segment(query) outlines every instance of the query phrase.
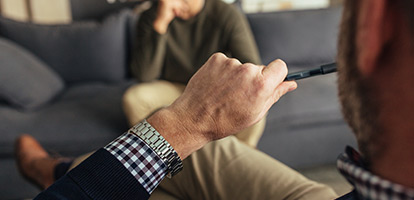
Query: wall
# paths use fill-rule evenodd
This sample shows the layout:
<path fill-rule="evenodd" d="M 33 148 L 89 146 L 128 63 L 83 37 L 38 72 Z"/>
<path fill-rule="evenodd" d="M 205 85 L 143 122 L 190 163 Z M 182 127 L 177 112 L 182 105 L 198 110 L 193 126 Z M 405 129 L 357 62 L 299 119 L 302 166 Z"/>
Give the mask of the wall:
<path fill-rule="evenodd" d="M 324 8 L 329 6 L 330 4 L 330 0 L 241 0 L 242 6 L 244 11 L 248 13 L 257 12 L 267 12 L 283 10 L 309 9 L 316 8 Z"/>
<path fill-rule="evenodd" d="M 32 21 L 36 23 L 50 24 L 65 23 L 69 23 L 72 19 L 70 7 L 71 7 L 70 0 L 0 0 L 0 6 L 2 14 L 13 19 L 23 21 Z M 344 0 L 239 0 L 245 12 L 266 12 L 282 10 L 300 9 L 319 8 L 327 7 L 330 5 L 339 5 Z M 234 0 L 223 0 L 229 3 L 236 1 Z M 80 1 L 90 1 L 88 0 L 77 0 Z M 31 10 L 27 8 L 31 6 Z M 83 11 L 78 8 L 77 10 Z"/>
<path fill-rule="evenodd" d="M 69 4 L 69 0 L 0 0 L 0 5 L 2 14 L 7 17 L 17 20 L 22 21 L 32 21 L 36 23 L 49 24 L 66 23 L 70 23 L 72 18 Z"/>

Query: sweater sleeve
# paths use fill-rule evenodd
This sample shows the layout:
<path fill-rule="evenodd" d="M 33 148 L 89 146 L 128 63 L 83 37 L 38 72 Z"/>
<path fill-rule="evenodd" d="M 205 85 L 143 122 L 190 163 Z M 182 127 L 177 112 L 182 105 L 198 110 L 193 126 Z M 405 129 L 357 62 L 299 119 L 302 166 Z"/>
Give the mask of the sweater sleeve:
<path fill-rule="evenodd" d="M 229 17 L 225 26 L 225 31 L 227 32 L 228 38 L 227 50 L 230 52 L 232 57 L 239 59 L 242 63 L 246 63 L 261 64 L 261 62 L 257 46 L 251 30 L 246 18 L 242 13 L 232 6 L 229 12 Z"/>
<path fill-rule="evenodd" d="M 143 13 L 139 20 L 138 24 L 137 33 L 137 37 L 136 44 L 134 44 L 134 50 L 131 65 L 131 71 L 133 76 L 140 81 L 146 82 L 158 79 L 161 75 L 165 60 L 165 56 L 167 43 L 167 34 L 160 34 L 155 30 L 153 26 L 153 22 L 155 18 L 156 12 L 156 4 L 151 9 Z"/>
<path fill-rule="evenodd" d="M 106 150 L 100 149 L 81 164 L 60 179 L 51 186 L 36 197 L 35 199 L 115 199 L 136 199 L 143 200 L 149 198 L 149 193 L 138 182 L 120 162 Z"/>

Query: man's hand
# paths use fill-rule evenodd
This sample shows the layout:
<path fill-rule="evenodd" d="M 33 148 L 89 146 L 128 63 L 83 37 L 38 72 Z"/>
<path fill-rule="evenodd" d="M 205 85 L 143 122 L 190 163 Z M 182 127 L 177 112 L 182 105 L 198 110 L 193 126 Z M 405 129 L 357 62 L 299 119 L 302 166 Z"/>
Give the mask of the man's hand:
<path fill-rule="evenodd" d="M 166 33 L 166 32 L 171 21 L 176 17 L 183 15 L 183 13 L 187 13 L 189 9 L 189 6 L 186 1 L 182 0 L 159 0 L 158 4 L 157 13 L 157 17 L 155 20 L 153 25 L 155 30 L 159 33 L 162 34 Z"/>
<path fill-rule="evenodd" d="M 252 125 L 262 119 L 272 105 L 288 92 L 294 90 L 297 86 L 296 82 L 282 82 L 287 74 L 287 68 L 285 63 L 280 60 L 275 60 L 267 66 L 259 66 L 251 64 L 242 64 L 236 59 L 227 58 L 224 54 L 218 53 L 213 55 L 195 75 L 191 79 L 181 97 L 175 101 L 172 105 L 158 112 L 148 119 L 148 122 L 154 126 L 171 144 L 183 159 L 184 158 L 210 141 L 219 139 L 228 136 Z"/>

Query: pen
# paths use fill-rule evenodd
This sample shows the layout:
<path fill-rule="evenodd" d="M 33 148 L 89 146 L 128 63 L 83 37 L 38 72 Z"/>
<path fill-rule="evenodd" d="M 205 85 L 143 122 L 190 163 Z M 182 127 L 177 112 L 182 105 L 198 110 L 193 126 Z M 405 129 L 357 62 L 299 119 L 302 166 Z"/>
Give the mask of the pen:
<path fill-rule="evenodd" d="M 284 81 L 288 81 L 297 80 L 303 79 L 319 75 L 322 75 L 332 73 L 337 71 L 337 68 L 336 63 L 333 63 L 329 64 L 323 65 L 318 68 L 314 69 L 301 71 L 288 74 Z"/>

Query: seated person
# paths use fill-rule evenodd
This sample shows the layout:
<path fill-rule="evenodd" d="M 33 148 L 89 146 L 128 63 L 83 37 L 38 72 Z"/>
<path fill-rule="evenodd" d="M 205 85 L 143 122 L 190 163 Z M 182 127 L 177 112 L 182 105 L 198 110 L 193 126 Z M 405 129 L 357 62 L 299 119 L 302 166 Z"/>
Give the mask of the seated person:
<path fill-rule="evenodd" d="M 150 199 L 303 199 L 331 199 L 337 196 L 330 188 L 307 179 L 298 173 L 255 149 L 249 147 L 232 136 L 203 146 L 206 142 L 224 137 L 259 121 L 274 102 L 287 92 L 296 89 L 296 82 L 282 82 L 287 72 L 285 64 L 279 60 L 266 67 L 249 64 L 241 65 L 236 59 L 228 59 L 222 54 L 215 54 L 194 77 L 181 97 L 170 106 L 159 111 L 148 118 L 148 122 L 139 123 L 136 127 L 144 126 L 149 127 L 153 126 L 168 142 L 182 159 L 189 157 L 183 161 L 184 170 L 171 179 L 164 179 L 159 187 L 155 189 L 168 171 L 151 148 L 142 143 L 134 132 L 146 129 L 132 128 L 131 131 L 103 149 L 99 150 L 60 179 L 38 198 L 85 198 L 68 182 L 75 181 L 88 198 L 123 199 L 145 199 L 152 192 Z M 22 173 L 36 183 L 45 188 L 54 182 L 53 171 L 59 163 L 58 159 L 51 158 L 31 136 L 22 136 L 17 143 L 18 164 Z M 131 143 L 131 151 L 123 156 L 114 154 L 122 151 L 118 145 L 129 146 L 124 142 Z M 125 190 L 129 188 L 133 193 L 118 193 L 118 185 Z M 63 192 L 55 193 L 56 186 Z M 251 98 L 238 98 L 245 95 L 251 96 Z M 123 157 L 132 159 L 124 162 Z M 194 124 L 194 116 L 199 120 Z M 109 165 L 109 163 L 117 165 L 121 168 Z M 123 168 L 121 162 L 129 167 Z M 260 82 L 266 82 L 265 88 Z M 132 170 L 133 177 L 127 170 Z M 103 160 L 97 161 L 98 156 Z M 105 185 L 111 187 L 103 189 Z M 97 191 L 98 187 L 104 190 Z M 120 163 L 116 158 L 121 158 Z M 137 195 L 137 191 L 143 192 Z M 261 81 L 257 80 L 266 77 Z"/>
<path fill-rule="evenodd" d="M 221 0 L 160 0 L 141 15 L 138 23 L 137 40 L 134 50 L 131 69 L 133 75 L 140 83 L 128 89 L 123 98 L 124 111 L 131 126 L 138 123 L 158 109 L 169 105 L 181 95 L 187 83 L 191 77 L 207 60 L 214 52 L 221 52 L 244 63 L 261 64 L 257 48 L 247 20 L 234 6 L 225 3 Z M 239 133 L 237 137 L 252 147 L 256 147 L 265 126 L 265 118 L 257 124 Z"/>

